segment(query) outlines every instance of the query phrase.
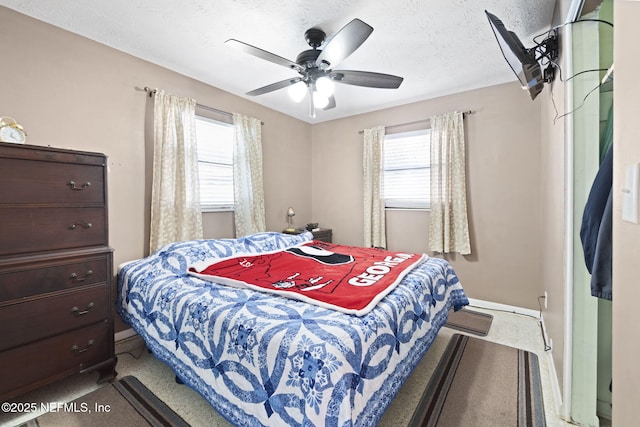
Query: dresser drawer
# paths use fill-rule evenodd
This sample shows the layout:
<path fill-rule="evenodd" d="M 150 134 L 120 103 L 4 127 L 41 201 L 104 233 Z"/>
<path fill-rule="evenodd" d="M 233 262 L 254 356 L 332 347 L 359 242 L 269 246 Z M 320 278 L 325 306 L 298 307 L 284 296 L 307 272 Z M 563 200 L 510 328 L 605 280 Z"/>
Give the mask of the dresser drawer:
<path fill-rule="evenodd" d="M 109 290 L 105 284 L 80 289 L 52 296 L 0 307 L 0 325 L 12 325 L 12 327 L 0 331 L 0 351 L 6 350 L 27 343 L 78 328 L 107 319 L 109 307 Z"/>
<path fill-rule="evenodd" d="M 83 286 L 110 281 L 111 269 L 111 253 L 107 252 L 89 256 L 71 256 L 59 259 L 50 259 L 43 257 L 39 260 L 30 259 L 29 261 L 22 260 L 13 264 L 8 261 L 0 265 L 0 305 L 6 301 Z"/>
<path fill-rule="evenodd" d="M 10 391 L 38 382 L 46 383 L 50 377 L 61 378 L 72 373 L 77 372 L 107 360 L 112 357 L 110 350 L 113 337 L 110 326 L 106 321 L 88 327 L 7 351 L 0 352 L 0 366 L 2 366 L 2 379 L 0 383 L 0 396 L 14 394 Z"/>
<path fill-rule="evenodd" d="M 0 233 L 0 256 L 35 251 L 45 251 L 86 246 L 107 245 L 106 212 L 103 208 L 0 208 L 0 224 L 2 224 L 2 233 Z"/>
<path fill-rule="evenodd" d="M 81 205 L 86 204 L 101 205 L 105 204 L 104 183 L 104 166 L 77 164 L 65 164 L 41 160 L 0 158 L 0 167 L 3 184 L 0 188 L 0 204 L 68 204 Z"/>

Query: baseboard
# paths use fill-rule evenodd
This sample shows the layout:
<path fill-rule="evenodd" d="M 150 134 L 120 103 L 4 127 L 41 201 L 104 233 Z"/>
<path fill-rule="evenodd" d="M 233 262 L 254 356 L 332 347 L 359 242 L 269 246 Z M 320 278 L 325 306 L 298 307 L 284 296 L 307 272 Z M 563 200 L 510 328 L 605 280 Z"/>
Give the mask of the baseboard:
<path fill-rule="evenodd" d="M 116 332 L 114 337 L 114 341 L 117 342 L 127 339 L 133 336 L 137 335 L 137 333 L 131 328 L 122 331 Z"/>
<path fill-rule="evenodd" d="M 480 308 L 490 309 L 504 311 L 512 313 L 525 315 L 540 319 L 540 315 L 539 311 L 534 310 L 521 307 L 513 306 L 504 304 L 481 300 L 469 298 L 470 305 Z"/>
<path fill-rule="evenodd" d="M 562 414 L 562 404 L 563 406 L 562 394 L 553 356 L 553 346 L 549 339 L 544 321 L 544 317 L 540 317 L 540 322 L 542 330 L 544 340 L 549 346 L 549 350 L 545 352 L 547 357 L 549 372 L 553 393 L 553 398 L 557 415 L 558 414 Z"/>

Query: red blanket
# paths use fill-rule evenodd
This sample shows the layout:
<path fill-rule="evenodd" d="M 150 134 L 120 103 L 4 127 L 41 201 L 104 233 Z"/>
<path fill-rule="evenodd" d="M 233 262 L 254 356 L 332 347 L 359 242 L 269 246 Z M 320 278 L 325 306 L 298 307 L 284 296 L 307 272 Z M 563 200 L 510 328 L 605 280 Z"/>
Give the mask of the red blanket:
<path fill-rule="evenodd" d="M 385 296 L 392 291 L 408 272 L 426 259 L 426 255 L 399 253 L 378 249 L 338 245 L 317 241 L 312 241 L 282 250 L 254 255 L 242 255 L 210 261 L 205 261 L 189 267 L 189 273 L 202 279 L 232 286 L 273 293 L 351 314 L 361 316 L 369 312 Z"/>

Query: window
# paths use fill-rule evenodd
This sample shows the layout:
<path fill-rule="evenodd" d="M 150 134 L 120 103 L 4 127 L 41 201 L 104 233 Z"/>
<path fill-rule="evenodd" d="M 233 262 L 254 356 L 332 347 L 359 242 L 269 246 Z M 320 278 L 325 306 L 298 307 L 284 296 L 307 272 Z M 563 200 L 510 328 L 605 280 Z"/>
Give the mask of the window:
<path fill-rule="evenodd" d="M 429 208 L 430 180 L 430 129 L 425 129 L 417 131 L 385 135 L 383 146 L 383 179 L 385 206 L 389 208 Z"/>
<path fill-rule="evenodd" d="M 234 205 L 233 176 L 233 125 L 200 116 L 196 116 L 196 129 L 201 207 L 202 211 L 211 211 L 232 210 Z"/>

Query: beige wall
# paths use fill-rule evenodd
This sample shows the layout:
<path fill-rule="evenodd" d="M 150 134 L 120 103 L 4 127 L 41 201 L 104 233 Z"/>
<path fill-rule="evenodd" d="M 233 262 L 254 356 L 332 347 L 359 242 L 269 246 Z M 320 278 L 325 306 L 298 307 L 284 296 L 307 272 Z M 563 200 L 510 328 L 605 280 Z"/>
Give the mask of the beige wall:
<path fill-rule="evenodd" d="M 2 58 L 20 51 L 20 60 L 16 67 L 0 66 L 0 114 L 13 116 L 26 127 L 30 144 L 103 152 L 109 156 L 110 245 L 115 249 L 115 264 L 143 256 L 147 249 L 151 142 L 150 137 L 152 99 L 139 89 L 145 86 L 161 88 L 176 95 L 194 97 L 199 103 L 225 111 L 238 112 L 259 118 L 264 122 L 263 139 L 267 226 L 271 230 L 281 230 L 286 224 L 286 208 L 292 205 L 296 210 L 295 223 L 299 226 L 313 220 L 333 229 L 336 242 L 357 245 L 362 243 L 361 129 L 379 124 L 392 125 L 424 119 L 430 115 L 455 110 L 474 110 L 466 119 L 468 200 L 473 254 L 467 257 L 455 256 L 449 257 L 471 297 L 535 309 L 541 281 L 540 190 L 540 103 L 531 101 L 514 83 L 472 91 L 312 126 L 226 92 L 0 7 L 0 38 L 11 42 L 0 44 Z M 395 211 L 389 213 L 389 244 L 391 248 L 426 252 L 428 213 Z M 206 237 L 232 237 L 233 217 L 228 213 L 204 215 Z"/>
<path fill-rule="evenodd" d="M 565 121 L 561 120 L 555 123 L 556 111 L 564 111 L 564 84 L 558 78 L 553 85 L 553 92 L 547 87 L 541 95 L 542 110 L 541 131 L 541 163 L 540 186 L 542 194 L 540 207 L 541 213 L 541 289 L 547 292 L 547 308 L 542 312 L 548 336 L 553 342 L 552 354 L 557 374 L 558 384 L 562 391 L 564 339 L 565 288 L 564 265 L 565 255 L 564 251 L 565 225 L 565 143 L 564 139 Z"/>
<path fill-rule="evenodd" d="M 152 101 L 141 89 L 145 86 L 161 88 L 170 93 L 195 98 L 199 104 L 256 117 L 263 121 L 263 150 L 266 221 L 268 229 L 281 230 L 286 224 L 286 210 L 289 205 L 295 205 L 299 221 L 311 220 L 311 178 L 308 172 L 311 167 L 310 125 L 236 96 L 102 45 L 24 16 L 0 6 L 0 58 L 17 58 L 11 65 L 4 60 L 0 69 L 0 114 L 14 117 L 26 128 L 29 144 L 102 152 L 109 157 L 109 173 L 108 177 L 110 244 L 114 249 L 115 264 L 138 258 L 146 254 L 148 246 L 148 224 L 150 196 Z M 205 215 L 204 224 L 207 237 L 232 237 L 233 221 L 229 213 Z"/>
<path fill-rule="evenodd" d="M 625 170 L 628 165 L 640 162 L 640 126 L 638 100 L 640 96 L 640 87 L 637 82 L 640 65 L 640 58 L 637 54 L 638 26 L 640 19 L 640 2 L 617 0 L 614 3 L 614 57 L 615 69 L 614 130 L 613 235 L 613 400 L 613 426 L 629 426 L 638 424 L 638 390 L 640 390 L 640 345 L 637 315 L 640 296 L 640 225 L 621 221 L 621 199 Z"/>
<path fill-rule="evenodd" d="M 612 357 L 613 383 L 612 426 L 629 426 L 638 424 L 637 395 L 640 385 L 640 369 L 637 364 L 640 353 L 637 329 L 637 302 L 640 298 L 640 287 L 638 283 L 640 275 L 640 225 L 621 221 L 621 199 L 625 170 L 628 165 L 640 162 L 640 126 L 637 101 L 640 97 L 640 88 L 637 84 L 637 72 L 640 62 L 637 54 L 638 22 L 640 18 L 640 1 L 614 0 L 614 59 L 615 67 L 614 126 L 613 237 L 613 340 Z M 561 246 L 558 235 L 563 232 L 561 216 L 565 214 L 562 205 L 564 188 L 556 186 L 564 172 L 564 126 L 551 125 L 549 120 L 555 115 L 555 110 L 564 111 L 563 85 L 557 81 L 554 86 L 556 106 L 552 105 L 549 100 L 543 102 L 542 125 L 542 162 L 541 179 L 543 192 L 542 227 L 543 238 L 542 253 L 542 275 L 543 285 L 550 293 L 549 307 L 543 315 L 550 335 L 554 340 L 554 360 L 560 382 L 562 378 L 562 340 L 565 332 L 563 323 L 564 309 L 564 287 L 561 262 L 565 259 L 560 253 Z M 570 0 L 559 0 L 558 5 L 560 19 L 563 23 Z"/>
<path fill-rule="evenodd" d="M 540 176 L 541 198 L 541 286 L 542 292 L 547 292 L 547 307 L 542 314 L 549 342 L 546 344 L 553 345 L 551 353 L 556 372 L 556 377 L 559 393 L 563 393 L 564 354 L 565 350 L 565 284 L 565 202 L 566 190 L 565 186 L 566 162 L 567 161 L 565 135 L 570 117 L 556 120 L 557 116 L 565 112 L 565 96 L 566 84 L 558 77 L 551 86 L 546 86 L 540 96 L 542 109 L 541 118 L 541 172 Z M 552 25 L 558 25 L 566 21 L 572 0 L 557 0 Z M 566 68 L 564 48 L 565 29 L 560 29 L 560 49 L 557 63 Z"/>
<path fill-rule="evenodd" d="M 135 87 L 158 87 L 178 95 L 195 97 L 199 103 L 260 118 L 265 124 L 263 132 L 267 226 L 276 231 L 286 224 L 286 207 L 295 206 L 297 226 L 313 220 L 333 229 L 339 243 L 362 244 L 361 161 L 361 129 L 375 125 L 405 123 L 455 109 L 476 111 L 466 119 L 468 162 L 468 186 L 473 256 L 451 258 L 471 297 L 537 309 L 536 296 L 544 289 L 551 295 L 545 321 L 555 342 L 554 357 L 561 355 L 563 303 L 562 244 L 564 134 L 561 125 L 551 125 L 554 110 L 546 90 L 536 102 L 529 101 L 515 85 L 498 86 L 312 126 L 270 110 L 246 100 L 0 7 L 0 58 L 18 58 L 0 67 L 0 114 L 13 116 L 26 127 L 30 144 L 103 152 L 109 156 L 110 243 L 115 249 L 115 264 L 144 255 L 147 242 L 150 99 Z M 640 2 L 614 1 L 616 82 L 615 112 L 614 231 L 613 380 L 614 384 L 613 407 L 614 426 L 635 425 L 637 419 L 635 397 L 640 386 L 640 369 L 636 366 L 640 348 L 637 338 L 636 303 L 640 298 L 639 274 L 640 226 L 622 222 L 620 197 L 625 166 L 640 161 L 637 70 L 639 65 L 635 34 L 640 15 Z M 427 214 L 399 211 L 389 213 L 390 247 L 419 251 L 426 250 Z M 233 223 L 231 214 L 208 214 L 204 220 L 209 237 L 231 237 Z M 562 85 L 556 81 L 554 86 L 556 107 L 562 112 Z M 570 1 L 559 1 L 562 18 Z"/>
<path fill-rule="evenodd" d="M 467 158 L 467 187 L 472 256 L 455 255 L 447 257 L 457 271 L 469 297 L 533 309 L 537 309 L 541 282 L 540 271 L 541 240 L 540 235 L 540 104 L 531 100 L 514 82 L 314 125 L 312 131 L 313 194 L 312 201 L 314 220 L 334 230 L 334 240 L 342 244 L 361 245 L 363 241 L 362 162 L 362 136 L 360 130 L 378 125 L 396 125 L 425 119 L 432 115 L 457 110 L 474 112 L 465 118 Z M 387 211 L 388 248 L 395 250 L 428 252 L 428 212 Z"/>
<path fill-rule="evenodd" d="M 557 76 L 553 84 L 546 87 L 540 95 L 542 109 L 541 118 L 541 171 L 540 175 L 541 199 L 541 290 L 548 293 L 547 308 L 542 312 L 549 345 L 554 344 L 551 353 L 556 372 L 556 377 L 559 393 L 563 393 L 563 382 L 565 342 L 565 314 L 566 310 L 565 289 L 565 198 L 566 194 L 565 181 L 567 155 L 566 150 L 565 133 L 570 125 L 569 117 L 557 120 L 557 116 L 565 112 L 565 83 Z M 574 0 L 557 0 L 552 25 L 556 26 L 566 22 L 570 7 Z M 558 63 L 563 67 L 566 67 L 565 53 L 563 52 L 566 30 L 561 28 L 559 32 L 560 40 Z"/>

